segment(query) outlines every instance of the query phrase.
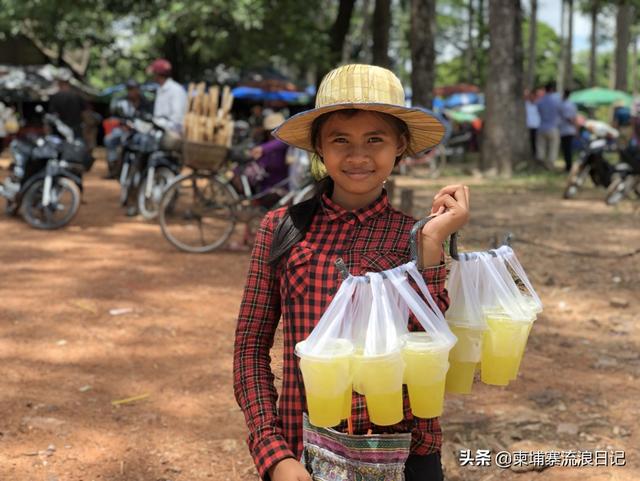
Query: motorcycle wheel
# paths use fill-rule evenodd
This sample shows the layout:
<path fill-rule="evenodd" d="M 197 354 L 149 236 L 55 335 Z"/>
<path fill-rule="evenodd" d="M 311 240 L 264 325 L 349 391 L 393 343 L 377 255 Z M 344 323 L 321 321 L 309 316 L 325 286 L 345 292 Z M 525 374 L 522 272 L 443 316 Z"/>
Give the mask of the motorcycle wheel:
<path fill-rule="evenodd" d="M 49 230 L 59 229 L 69 223 L 76 214 L 79 208 L 81 200 L 81 194 L 80 189 L 76 183 L 65 177 L 57 177 L 53 179 L 51 190 L 51 203 L 47 206 L 42 205 L 44 183 L 44 179 L 35 182 L 27 191 L 22 202 L 22 215 L 26 222 L 31 226 L 38 229 Z"/>
<path fill-rule="evenodd" d="M 135 171 L 134 167 L 135 163 L 133 159 L 128 162 L 123 164 L 121 168 L 120 177 L 120 203 L 122 207 L 127 206 L 131 192 L 134 186 L 134 181 Z"/>
<path fill-rule="evenodd" d="M 147 198 L 147 185 L 148 179 L 146 174 L 143 178 L 138 189 L 138 210 L 145 220 L 154 220 L 158 215 L 160 202 L 165 189 L 175 178 L 175 174 L 168 167 L 158 167 L 154 173 L 153 185 L 151 191 L 151 195 Z"/>
<path fill-rule="evenodd" d="M 626 188 L 625 181 L 623 177 L 619 175 L 614 175 L 611 180 L 610 186 L 608 186 L 606 198 L 605 200 L 606 204 L 612 206 L 618 204 L 625 196 Z"/>
<path fill-rule="evenodd" d="M 589 169 L 586 164 L 580 163 L 575 163 L 572 167 L 567 181 L 567 185 L 563 194 L 563 199 L 573 199 L 577 195 L 579 188 L 584 182 L 588 174 Z"/>

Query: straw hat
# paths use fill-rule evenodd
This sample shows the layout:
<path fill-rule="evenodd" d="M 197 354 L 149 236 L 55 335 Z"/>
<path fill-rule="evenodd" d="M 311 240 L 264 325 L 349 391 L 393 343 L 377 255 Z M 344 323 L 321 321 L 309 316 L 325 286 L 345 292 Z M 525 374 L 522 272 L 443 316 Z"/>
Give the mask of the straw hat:
<path fill-rule="evenodd" d="M 298 114 L 290 118 L 274 131 L 274 135 L 285 143 L 310 151 L 315 150 L 310 137 L 311 126 L 314 120 L 325 113 L 347 109 L 359 109 L 385 113 L 398 118 L 407 124 L 410 134 L 409 152 L 416 153 L 435 147 L 448 136 L 448 128 L 433 112 L 417 107 L 405 107 L 405 96 L 400 80 L 389 70 L 376 66 L 355 64 L 335 68 L 324 77 L 317 92 L 315 108 Z"/>
<path fill-rule="evenodd" d="M 285 120 L 284 116 L 280 113 L 271 113 L 264 118 L 263 123 L 263 128 L 268 131 L 275 129 L 281 125 Z"/>

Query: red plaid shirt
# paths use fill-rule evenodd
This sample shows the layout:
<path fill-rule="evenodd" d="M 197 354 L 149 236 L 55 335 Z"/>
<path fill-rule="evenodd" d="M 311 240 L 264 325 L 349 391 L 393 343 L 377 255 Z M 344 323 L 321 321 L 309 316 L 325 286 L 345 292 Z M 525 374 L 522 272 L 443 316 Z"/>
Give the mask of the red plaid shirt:
<path fill-rule="evenodd" d="M 255 241 L 237 325 L 234 358 L 234 389 L 237 402 L 244 413 L 249 430 L 248 445 L 261 477 L 267 479 L 267 470 L 280 460 L 290 457 L 300 458 L 302 451 L 302 414 L 306 407 L 304 386 L 294 351 L 294 345 L 308 336 L 337 291 L 342 278 L 334 263 L 340 256 L 353 275 L 390 269 L 408 261 L 410 232 L 415 220 L 391 207 L 384 191 L 382 195 L 367 207 L 349 213 L 325 196 L 305 238 L 292 247 L 288 257 L 282 259 L 276 268 L 270 267 L 267 261 L 275 229 L 285 212 L 284 208 L 269 212 L 263 220 Z M 352 403 L 354 434 L 365 434 L 370 428 L 374 432 L 412 432 L 411 453 L 424 455 L 440 450 L 442 435 L 438 418 L 422 419 L 412 417 L 405 390 L 405 419 L 397 425 L 385 427 L 372 425 L 368 417 L 364 396 L 354 393 Z M 284 355 L 282 390 L 279 401 L 270 364 L 270 351 L 280 318 L 283 324 Z M 445 289 L 446 267 L 442 264 L 422 271 L 430 291 L 443 311 L 448 307 L 448 296 Z M 410 322 L 410 330 L 421 329 L 413 318 Z"/>

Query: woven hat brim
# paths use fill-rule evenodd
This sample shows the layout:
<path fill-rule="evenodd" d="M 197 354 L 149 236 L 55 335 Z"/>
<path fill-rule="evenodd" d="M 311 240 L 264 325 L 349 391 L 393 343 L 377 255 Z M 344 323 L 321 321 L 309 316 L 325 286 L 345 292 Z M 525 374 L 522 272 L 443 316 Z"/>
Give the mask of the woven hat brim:
<path fill-rule="evenodd" d="M 386 113 L 398 118 L 407 124 L 410 135 L 409 149 L 411 153 L 419 153 L 432 148 L 446 141 L 450 133 L 449 124 L 436 114 L 428 110 L 417 107 L 402 107 L 397 105 L 378 103 L 345 103 L 324 106 L 302 112 L 293 116 L 287 120 L 279 127 L 273 131 L 273 135 L 288 144 L 311 152 L 315 150 L 311 142 L 311 126 L 314 120 L 325 113 L 349 109 L 356 109 Z"/>

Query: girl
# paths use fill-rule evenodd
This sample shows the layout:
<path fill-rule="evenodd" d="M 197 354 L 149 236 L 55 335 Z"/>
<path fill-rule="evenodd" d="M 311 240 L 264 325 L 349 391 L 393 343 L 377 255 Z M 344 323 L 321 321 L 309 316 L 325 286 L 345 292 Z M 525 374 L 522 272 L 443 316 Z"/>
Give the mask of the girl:
<path fill-rule="evenodd" d="M 298 205 L 269 212 L 264 219 L 256 237 L 237 326 L 234 359 L 234 391 L 249 428 L 248 444 L 261 478 L 276 481 L 299 481 L 312 479 L 300 461 L 302 450 L 303 413 L 306 405 L 304 387 L 294 351 L 294 345 L 308 336 L 337 291 L 342 279 L 334 263 L 341 257 L 353 275 L 389 269 L 408 261 L 410 232 L 415 220 L 390 207 L 383 185 L 395 165 L 403 156 L 433 148 L 446 137 L 446 128 L 434 115 L 421 109 L 404 107 L 404 91 L 397 77 L 387 69 L 365 65 L 347 65 L 331 71 L 323 80 L 317 93 L 316 108 L 291 117 L 273 133 L 287 144 L 313 152 L 312 172 L 319 181 L 317 196 Z M 405 466 L 406 480 L 441 480 L 443 475 L 440 460 L 441 432 L 438 418 L 422 419 L 412 416 L 405 391 L 405 418 L 401 423 L 388 427 L 375 426 L 369 421 L 364 397 L 354 393 L 352 401 L 352 428 L 355 435 L 374 433 L 411 433 L 411 453 Z M 468 189 L 464 186 L 447 186 L 434 197 L 431 214 L 436 216 L 421 231 L 421 263 L 425 280 L 443 312 L 448 306 L 448 298 L 444 286 L 446 271 L 443 261 L 442 242 L 468 221 Z M 283 375 L 279 403 L 269 356 L 280 317 L 284 326 Z M 411 321 L 410 330 L 418 330 L 418 324 Z M 346 425 L 335 429 L 345 432 Z"/>

